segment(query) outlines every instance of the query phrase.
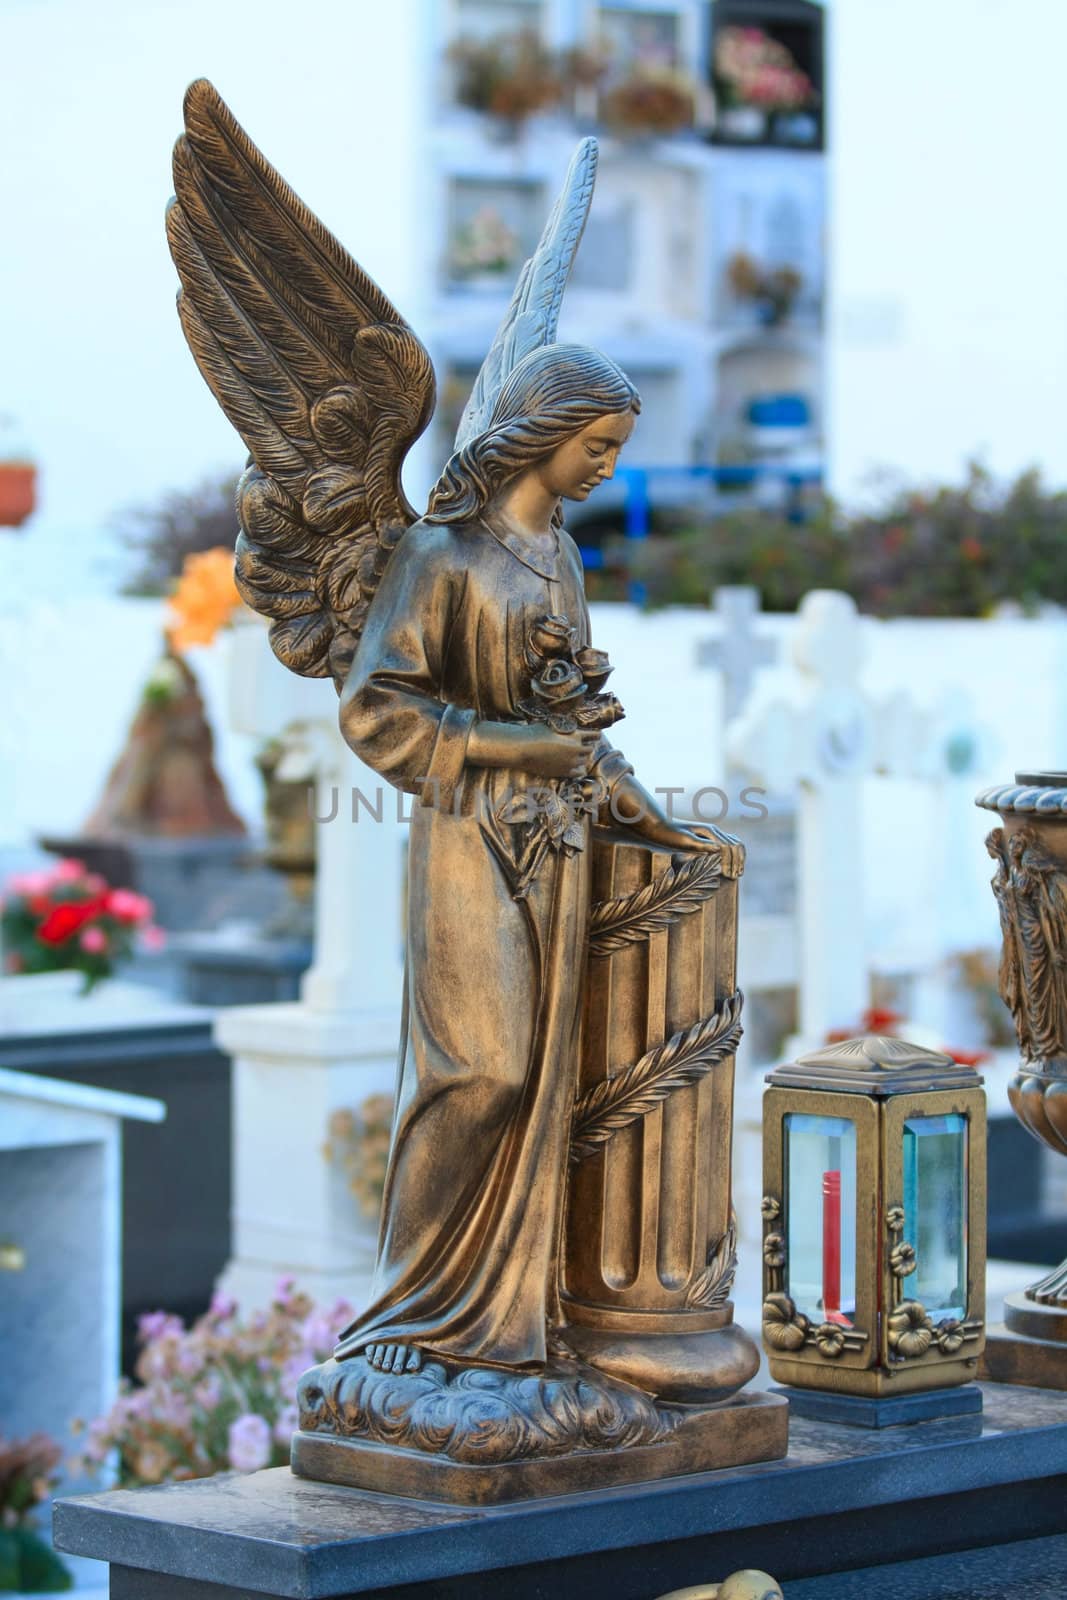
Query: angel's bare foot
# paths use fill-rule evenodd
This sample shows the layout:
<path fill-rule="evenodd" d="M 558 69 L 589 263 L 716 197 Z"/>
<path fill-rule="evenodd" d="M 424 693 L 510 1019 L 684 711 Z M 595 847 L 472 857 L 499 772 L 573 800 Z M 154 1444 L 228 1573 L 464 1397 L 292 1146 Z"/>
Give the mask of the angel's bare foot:
<path fill-rule="evenodd" d="M 385 1372 L 416 1372 L 420 1370 L 422 1362 L 421 1352 L 417 1347 L 398 1343 L 381 1343 L 369 1345 L 363 1353 L 369 1364 L 377 1370 Z"/>

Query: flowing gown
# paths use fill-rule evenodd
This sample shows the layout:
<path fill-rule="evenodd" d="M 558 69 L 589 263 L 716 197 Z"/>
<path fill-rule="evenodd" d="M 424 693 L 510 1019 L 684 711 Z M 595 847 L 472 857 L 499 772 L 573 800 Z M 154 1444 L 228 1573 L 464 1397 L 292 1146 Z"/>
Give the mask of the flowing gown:
<path fill-rule="evenodd" d="M 564 615 L 588 645 L 589 625 L 578 549 L 561 531 L 554 556 L 531 551 L 517 538 L 477 523 L 417 524 L 407 532 L 387 567 L 342 696 L 340 726 L 354 751 L 390 783 L 419 797 L 410 827 L 405 1003 L 396 1107 L 371 1305 L 342 1336 L 336 1354 L 347 1357 L 376 1342 L 407 1342 L 428 1353 L 478 1363 L 533 1367 L 546 1361 L 546 1326 L 556 1315 L 558 1243 L 575 1087 L 590 889 L 589 816 L 580 819 L 579 846 L 548 848 L 526 896 L 513 897 L 525 827 L 497 817 L 508 798 L 536 781 L 519 772 L 470 766 L 465 755 L 475 721 L 526 721 L 519 703 L 529 695 L 531 672 L 524 653 L 530 627 L 547 614 Z M 629 764 L 602 739 L 592 767 L 608 795 Z"/>

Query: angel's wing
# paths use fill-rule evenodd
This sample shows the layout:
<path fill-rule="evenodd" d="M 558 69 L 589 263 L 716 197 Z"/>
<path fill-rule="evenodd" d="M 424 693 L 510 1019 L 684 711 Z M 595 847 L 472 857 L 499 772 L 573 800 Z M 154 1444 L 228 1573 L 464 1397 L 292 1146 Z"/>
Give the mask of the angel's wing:
<path fill-rule="evenodd" d="M 168 240 L 182 284 L 178 314 L 200 372 L 251 452 L 251 464 L 238 489 L 237 586 L 248 605 L 273 620 L 269 639 L 280 660 L 299 674 L 345 678 L 369 604 L 395 543 L 416 517 L 400 486 L 404 455 L 433 415 L 434 379 L 429 356 L 387 298 L 263 158 L 210 83 L 200 79 L 185 94 L 185 132 L 174 152 L 175 199 L 167 212 Z"/>
<path fill-rule="evenodd" d="M 480 372 L 457 431 L 454 449 L 458 450 L 488 427 L 495 400 L 506 378 L 524 357 L 539 346 L 554 342 L 563 295 L 583 232 L 594 190 L 598 151 L 597 140 L 588 137 L 580 143 L 572 159 L 563 188 L 551 212 L 534 255 L 525 263 L 509 306 Z"/>

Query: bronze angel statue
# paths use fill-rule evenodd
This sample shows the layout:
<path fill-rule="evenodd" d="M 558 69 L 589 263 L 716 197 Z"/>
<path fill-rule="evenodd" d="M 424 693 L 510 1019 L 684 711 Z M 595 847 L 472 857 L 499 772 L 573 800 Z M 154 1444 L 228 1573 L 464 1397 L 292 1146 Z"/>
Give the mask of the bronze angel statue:
<path fill-rule="evenodd" d="M 418 797 L 410 828 L 406 988 L 397 1098 L 372 1302 L 342 1338 L 336 1357 L 364 1386 L 385 1374 L 410 1397 L 443 1361 L 476 1373 L 475 1398 L 500 1372 L 542 1373 L 565 1345 L 558 1270 L 591 906 L 591 829 L 617 833 L 666 853 L 676 872 L 698 857 L 737 875 L 739 848 L 726 834 L 673 821 L 604 734 L 622 708 L 603 688 L 611 665 L 591 644 L 580 557 L 563 524 L 563 502 L 584 500 L 612 474 L 641 409 L 637 390 L 615 363 L 589 347 L 554 342 L 560 305 L 593 192 L 596 141 L 584 141 L 477 379 L 451 454 L 421 518 L 408 503 L 400 480 L 405 455 L 433 415 L 435 378 L 426 351 L 393 305 L 267 163 L 208 82 L 188 90 L 168 221 L 182 327 L 202 374 L 251 453 L 238 493 L 237 585 L 249 606 L 269 619 L 273 651 L 296 673 L 334 678 L 344 738 L 361 759 L 396 787 Z"/>

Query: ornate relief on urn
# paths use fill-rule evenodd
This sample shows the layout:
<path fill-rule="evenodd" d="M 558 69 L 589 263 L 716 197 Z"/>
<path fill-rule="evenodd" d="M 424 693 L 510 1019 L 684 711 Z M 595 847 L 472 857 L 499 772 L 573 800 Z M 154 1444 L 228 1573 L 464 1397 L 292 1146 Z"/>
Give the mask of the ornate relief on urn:
<path fill-rule="evenodd" d="M 421 517 L 402 492 L 402 461 L 433 413 L 434 377 L 427 354 L 398 311 L 272 169 L 207 82 L 188 90 L 167 233 L 182 285 L 178 313 L 200 371 L 252 454 L 238 491 L 237 583 L 248 604 L 270 619 L 274 653 L 296 673 L 334 679 L 344 739 L 383 779 L 415 797 L 410 831 L 406 998 L 397 1099 L 372 1301 L 345 1332 L 332 1360 L 304 1375 L 292 1466 L 303 1476 L 444 1499 L 492 1501 L 694 1471 L 784 1455 L 786 1408 L 780 1398 L 738 1393 L 758 1368 L 756 1346 L 731 1320 L 736 1231 L 729 1200 L 733 1067 L 742 1007 L 735 985 L 737 889 L 744 851 L 728 834 L 672 820 L 607 736 L 624 711 L 606 685 L 613 665 L 592 643 L 579 556 L 564 526 L 563 502 L 584 500 L 612 473 L 642 410 L 637 389 L 614 362 L 589 347 L 555 342 L 560 303 L 594 190 L 597 144 L 584 140 L 473 389 L 451 455 Z"/>
<path fill-rule="evenodd" d="M 1067 772 L 1019 772 L 1014 784 L 997 786 L 979 795 L 976 804 L 999 814 L 1003 825 L 989 833 L 985 844 L 996 866 L 991 885 L 999 908 L 1002 942 L 998 988 L 1014 1020 L 1022 1060 L 1008 1093 L 1015 1115 L 1035 1138 L 1057 1153 L 1067 1154 Z M 1022 1292 L 1005 1297 L 1003 1326 L 991 1328 L 984 1364 L 987 1374 L 998 1381 L 1067 1389 L 1067 1261 Z"/>

